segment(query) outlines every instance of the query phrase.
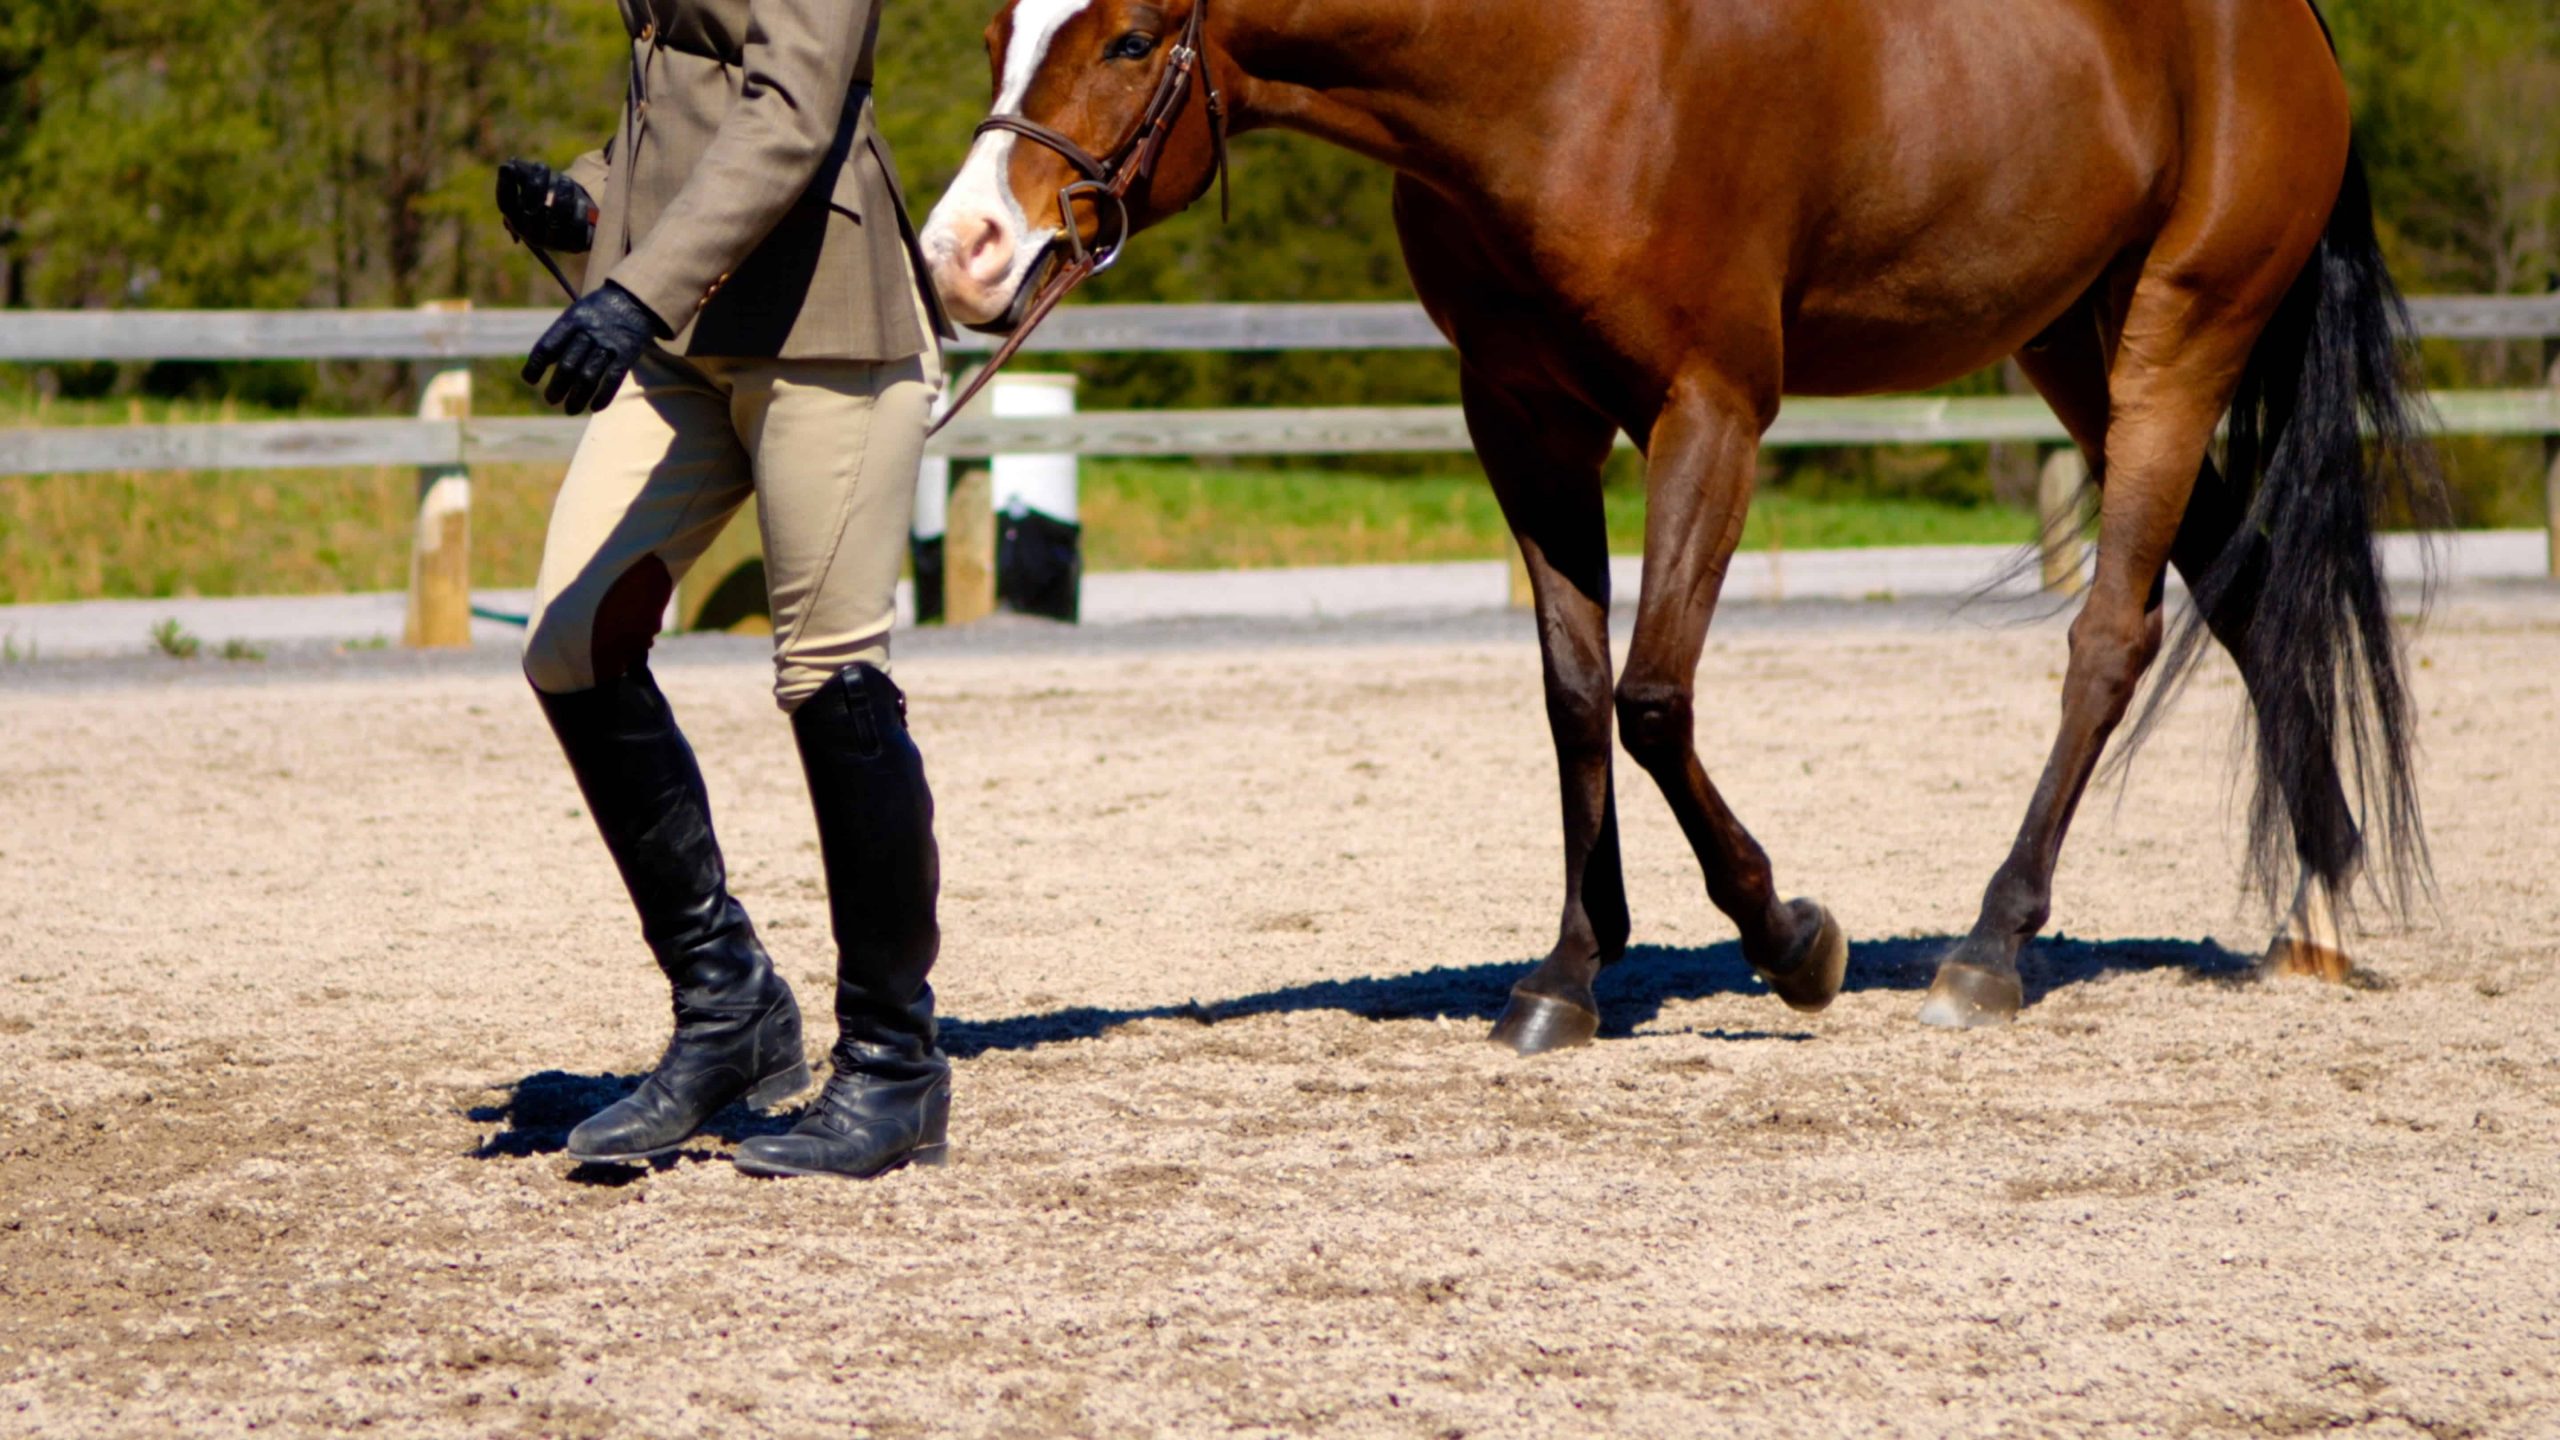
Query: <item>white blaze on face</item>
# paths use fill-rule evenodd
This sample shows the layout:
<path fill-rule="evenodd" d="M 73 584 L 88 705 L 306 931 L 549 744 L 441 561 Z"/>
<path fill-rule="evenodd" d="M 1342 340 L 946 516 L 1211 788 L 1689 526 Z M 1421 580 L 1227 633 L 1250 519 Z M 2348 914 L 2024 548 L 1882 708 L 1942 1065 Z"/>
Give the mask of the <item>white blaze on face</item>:
<path fill-rule="evenodd" d="M 953 183 L 931 213 L 919 238 L 935 283 L 949 309 L 963 322 L 984 323 L 1005 312 L 1054 230 L 1033 238 L 1024 210 L 1007 179 L 1016 136 L 1002 130 L 978 137 Z M 1021 0 L 1015 8 L 993 113 L 1017 113 L 1059 30 L 1090 5 L 1092 0 Z"/>

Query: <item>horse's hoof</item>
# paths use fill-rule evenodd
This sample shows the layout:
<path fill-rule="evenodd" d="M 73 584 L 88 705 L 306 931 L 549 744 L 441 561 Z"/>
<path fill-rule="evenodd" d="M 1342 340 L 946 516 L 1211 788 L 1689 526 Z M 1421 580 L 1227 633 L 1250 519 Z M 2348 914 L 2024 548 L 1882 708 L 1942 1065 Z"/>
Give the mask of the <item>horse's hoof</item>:
<path fill-rule="evenodd" d="M 2260 974 L 2267 976 L 2307 976 L 2331 983 L 2343 983 L 2348 977 L 2352 967 L 2348 957 L 2334 948 L 2280 934 L 2272 943 L 2260 966 Z"/>
<path fill-rule="evenodd" d="M 1601 1018 L 1595 1009 L 1553 997 L 1514 989 L 1505 1010 L 1495 1024 L 1489 1038 L 1495 1044 L 1505 1046 L 1524 1057 L 1590 1043 L 1597 1034 Z"/>
<path fill-rule="evenodd" d="M 2013 1019 L 2023 1003 L 2023 989 L 2018 976 L 1952 960 L 1941 965 L 1917 1018 L 1922 1024 L 1958 1030 L 2002 1025 Z"/>
<path fill-rule="evenodd" d="M 1825 907 L 1810 899 L 1800 898 L 1789 903 L 1798 925 L 1798 938 L 1781 970 L 1754 970 L 1789 1008 L 1808 1013 L 1823 1011 L 1838 996 L 1844 984 L 1848 949 L 1843 933 Z"/>

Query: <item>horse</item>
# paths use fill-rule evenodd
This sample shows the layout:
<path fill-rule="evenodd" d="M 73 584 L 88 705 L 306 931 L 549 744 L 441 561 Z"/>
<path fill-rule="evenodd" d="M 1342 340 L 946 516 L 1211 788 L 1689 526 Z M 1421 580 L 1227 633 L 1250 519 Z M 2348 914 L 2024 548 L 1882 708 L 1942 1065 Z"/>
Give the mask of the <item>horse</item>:
<path fill-rule="evenodd" d="M 2389 904 L 2430 883 L 2412 759 L 2412 715 L 2374 538 L 2382 506 L 2427 493 L 2432 471 L 2408 371 L 2409 321 L 2382 258 L 2332 37 L 2310 0 L 1147 0 L 1009 0 L 987 28 L 993 109 L 919 237 L 933 284 L 963 322 L 1014 336 L 1129 238 L 1224 183 L 1225 136 L 1271 126 L 1313 135 L 1393 168 L 1393 216 L 1416 295 L 1458 354 L 1464 417 L 1531 578 L 1561 795 L 1566 883 L 1555 945 L 1513 990 L 1490 1038 L 1525 1055 L 1591 1041 L 1601 1025 L 1593 980 L 1630 939 L 1614 803 L 1612 729 L 1667 799 L 1752 970 L 1789 1007 L 1819 1011 L 1845 984 L 1845 932 L 1819 902 L 1779 897 L 1770 860 L 1713 784 L 1695 746 L 1697 665 L 1753 488 L 1758 441 L 1785 397 L 1922 390 L 2012 356 L 2086 455 L 2100 496 L 2094 572 L 2072 624 L 2057 738 L 1970 931 L 1943 953 L 1917 1018 L 1947 1028 L 2008 1022 L 2025 1002 L 2018 957 L 2048 919 L 2056 861 L 2075 807 L 2156 660 L 2127 754 L 2209 642 L 2231 653 L 2252 711 L 2249 869 L 2270 908 L 2296 880 L 2263 967 L 2345 979 L 2350 892 L 2360 877 Z M 1623 672 L 1613 677 L 1600 467 L 1621 430 L 1643 451 L 1647 497 L 1641 589 Z M 2167 567 L 2176 566 L 2192 602 L 2173 639 L 2163 616 Z"/>

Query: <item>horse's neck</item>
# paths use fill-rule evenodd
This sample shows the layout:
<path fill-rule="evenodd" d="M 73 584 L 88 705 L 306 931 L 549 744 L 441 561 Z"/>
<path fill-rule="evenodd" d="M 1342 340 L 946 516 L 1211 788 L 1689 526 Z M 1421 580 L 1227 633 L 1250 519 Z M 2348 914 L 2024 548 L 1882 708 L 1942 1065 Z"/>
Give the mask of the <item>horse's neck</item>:
<path fill-rule="evenodd" d="M 1517 77 L 1518 54 L 1501 54 L 1502 37 L 1530 21 L 1540 0 L 1224 0 L 1210 14 L 1223 50 L 1240 75 L 1232 80 L 1237 129 L 1282 128 L 1312 135 L 1420 177 L 1453 184 L 1462 178 L 1449 172 L 1482 151 L 1481 119 L 1469 103 L 1468 82 L 1486 65 Z M 1468 54 L 1485 55 L 1485 62 L 1467 62 Z"/>

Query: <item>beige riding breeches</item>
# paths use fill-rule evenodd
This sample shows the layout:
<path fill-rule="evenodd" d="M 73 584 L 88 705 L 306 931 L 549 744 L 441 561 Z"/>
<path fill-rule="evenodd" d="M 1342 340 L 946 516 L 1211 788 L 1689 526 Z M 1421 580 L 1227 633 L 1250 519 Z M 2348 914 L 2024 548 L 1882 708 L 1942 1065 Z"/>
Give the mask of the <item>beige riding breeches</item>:
<path fill-rule="evenodd" d="M 788 712 L 849 663 L 867 661 L 885 668 L 925 431 L 942 377 L 938 354 L 927 352 L 892 362 L 671 357 L 653 350 L 642 357 L 613 401 L 590 420 L 559 491 L 546 538 L 524 652 L 525 673 L 539 690 L 561 694 L 589 688 L 645 657 L 673 588 L 749 496 L 756 497 L 772 615 L 777 702 Z"/>

